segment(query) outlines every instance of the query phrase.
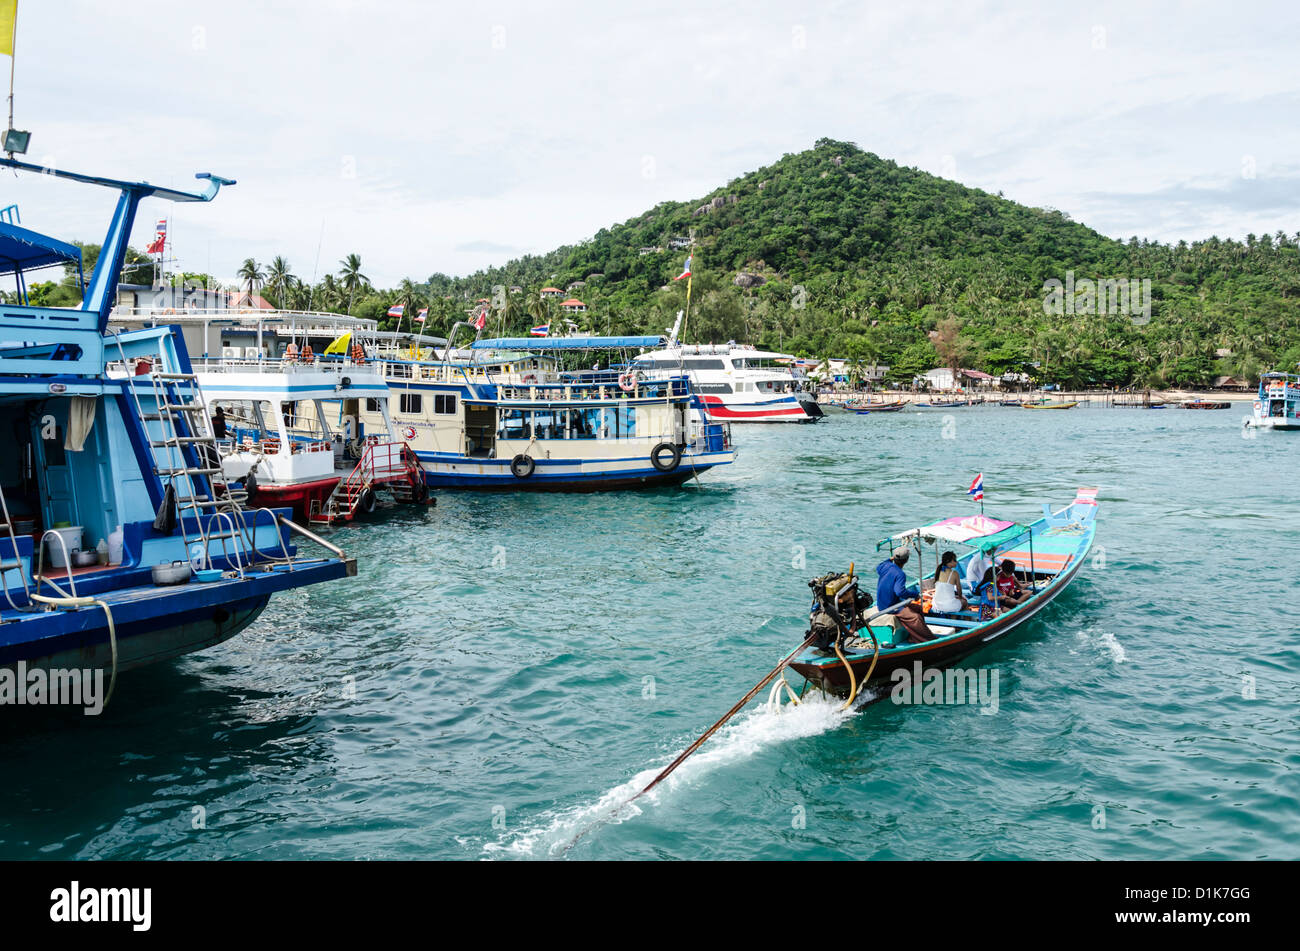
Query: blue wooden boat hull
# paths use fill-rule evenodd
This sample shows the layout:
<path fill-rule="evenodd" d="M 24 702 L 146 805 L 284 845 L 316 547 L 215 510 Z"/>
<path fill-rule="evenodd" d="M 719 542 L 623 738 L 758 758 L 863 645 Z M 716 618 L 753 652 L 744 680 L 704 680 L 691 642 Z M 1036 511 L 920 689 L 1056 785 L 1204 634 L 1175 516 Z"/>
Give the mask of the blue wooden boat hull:
<path fill-rule="evenodd" d="M 256 619 L 274 593 L 347 575 L 353 569 L 346 561 L 321 559 L 296 561 L 293 572 L 281 567 L 246 571 L 246 577 L 207 583 L 194 581 L 182 586 L 160 587 L 147 583 L 95 594 L 111 606 L 117 640 L 119 671 L 168 659 L 218 644 L 237 634 Z M 81 669 L 109 667 L 112 658 L 105 612 L 98 605 L 76 609 L 24 613 L 6 610 L 0 629 L 0 666 L 11 667 L 23 660 L 30 667 Z"/>
<path fill-rule="evenodd" d="M 511 458 L 475 458 L 451 454 L 417 453 L 425 470 L 425 482 L 432 488 L 447 488 L 583 492 L 679 485 L 717 465 L 726 464 L 734 459 L 734 451 L 727 451 L 683 455 L 678 467 L 670 472 L 660 471 L 647 461 L 609 460 L 536 459 L 534 472 L 526 478 L 518 478 L 511 471 Z"/>

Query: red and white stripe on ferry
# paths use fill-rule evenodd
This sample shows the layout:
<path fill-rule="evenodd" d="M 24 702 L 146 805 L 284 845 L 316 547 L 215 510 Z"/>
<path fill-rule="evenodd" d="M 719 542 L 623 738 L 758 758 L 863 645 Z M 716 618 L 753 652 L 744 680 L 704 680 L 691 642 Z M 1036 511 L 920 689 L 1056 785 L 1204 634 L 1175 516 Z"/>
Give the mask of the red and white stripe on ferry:
<path fill-rule="evenodd" d="M 745 411 L 732 409 L 718 397 L 704 396 L 703 400 L 708 410 L 710 416 L 717 418 L 758 418 L 779 416 L 806 415 L 805 410 L 796 401 L 793 406 L 752 411 Z"/>

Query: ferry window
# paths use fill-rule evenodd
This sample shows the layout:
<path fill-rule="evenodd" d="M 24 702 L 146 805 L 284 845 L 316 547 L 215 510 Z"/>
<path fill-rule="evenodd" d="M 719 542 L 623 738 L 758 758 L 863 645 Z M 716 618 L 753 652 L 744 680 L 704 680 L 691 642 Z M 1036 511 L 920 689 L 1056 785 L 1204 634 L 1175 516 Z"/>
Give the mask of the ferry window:
<path fill-rule="evenodd" d="M 452 415 L 456 413 L 456 395 L 452 394 L 435 394 L 434 412 L 437 414 L 448 415 Z"/>
<path fill-rule="evenodd" d="M 422 412 L 422 395 L 413 393 L 401 393 L 399 399 L 399 409 L 401 413 L 408 414 L 418 414 Z"/>
<path fill-rule="evenodd" d="M 498 438 L 505 439 L 529 439 L 527 414 L 523 411 L 515 409 L 501 409 L 498 430 Z"/>
<path fill-rule="evenodd" d="M 717 394 L 732 393 L 733 391 L 730 384 L 723 383 L 719 384 L 696 384 L 695 389 L 698 393 Z"/>
<path fill-rule="evenodd" d="M 572 439 L 595 439 L 602 437 L 603 417 L 603 412 L 601 408 L 573 409 L 572 432 Z"/>
<path fill-rule="evenodd" d="M 539 439 L 553 440 L 566 438 L 567 411 L 562 410 L 546 412 L 537 411 L 533 415 L 534 435 Z"/>
<path fill-rule="evenodd" d="M 685 368 L 691 370 L 724 370 L 726 368 L 722 360 L 718 359 L 693 359 L 684 361 Z"/>
<path fill-rule="evenodd" d="M 634 437 L 636 434 L 636 407 L 619 407 L 616 409 L 617 417 L 617 434 L 621 437 Z"/>
<path fill-rule="evenodd" d="M 376 413 L 380 413 L 380 400 L 377 398 L 366 398 L 365 402 L 366 410 L 367 412 Z"/>

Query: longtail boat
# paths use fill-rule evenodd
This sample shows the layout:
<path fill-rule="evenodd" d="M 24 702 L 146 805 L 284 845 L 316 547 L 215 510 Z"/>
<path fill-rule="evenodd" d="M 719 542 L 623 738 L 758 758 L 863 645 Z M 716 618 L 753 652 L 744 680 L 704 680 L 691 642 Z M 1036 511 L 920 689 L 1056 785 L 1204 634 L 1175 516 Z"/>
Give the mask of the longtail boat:
<path fill-rule="evenodd" d="M 1057 402 L 1055 403 L 1027 403 L 1021 404 L 1021 409 L 1034 410 L 1066 410 L 1071 409 L 1077 406 L 1078 402 Z"/>
<path fill-rule="evenodd" d="M 1196 400 L 1186 401 L 1180 404 L 1181 408 L 1197 410 L 1220 410 L 1229 409 L 1232 404 L 1228 401 L 1209 401 L 1198 399 Z"/>
<path fill-rule="evenodd" d="M 1042 517 L 1027 525 L 987 517 L 983 514 L 946 518 L 884 538 L 875 546 L 878 552 L 888 547 L 890 557 L 904 546 L 917 552 L 917 582 L 933 573 L 933 563 L 928 573 L 922 556 L 923 546 L 935 546 L 934 564 L 938 562 L 939 546 L 959 545 L 972 549 L 958 560 L 958 570 L 964 579 L 972 558 L 986 559 L 997 565 L 1008 559 L 1015 563 L 1015 579 L 1029 596 L 1013 608 L 994 604 L 953 612 L 934 611 L 929 590 L 916 600 L 905 600 L 882 611 L 860 613 L 842 600 L 857 588 L 851 577 L 836 585 L 822 585 L 828 596 L 814 597 L 813 628 L 828 606 L 840 629 L 831 647 L 807 646 L 791 660 L 788 667 L 805 678 L 807 684 L 830 693 L 854 696 L 890 682 L 898 670 L 913 671 L 918 661 L 923 669 L 948 667 L 991 642 L 1005 637 L 1057 598 L 1082 570 L 1093 542 L 1098 508 L 1096 488 L 1079 488 L 1073 501 L 1055 511 L 1045 504 Z M 892 623 L 891 615 L 910 605 L 921 612 L 933 639 L 916 642 L 901 623 Z M 963 582 L 962 593 L 973 604 L 977 596 Z"/>
<path fill-rule="evenodd" d="M 888 402 L 857 404 L 850 407 L 852 411 L 860 415 L 867 415 L 873 413 L 893 412 L 901 410 L 908 405 L 907 401 L 896 401 L 892 402 Z"/>

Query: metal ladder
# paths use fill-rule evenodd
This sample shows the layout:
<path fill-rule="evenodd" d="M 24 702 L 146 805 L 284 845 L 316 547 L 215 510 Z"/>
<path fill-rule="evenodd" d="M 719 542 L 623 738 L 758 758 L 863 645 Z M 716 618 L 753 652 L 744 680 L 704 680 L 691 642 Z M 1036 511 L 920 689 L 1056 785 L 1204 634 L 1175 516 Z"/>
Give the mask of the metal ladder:
<path fill-rule="evenodd" d="M 153 362 L 148 376 L 157 412 L 146 413 L 136 382 L 142 374 L 132 374 L 132 361 L 126 357 L 119 338 L 118 343 L 135 409 L 149 443 L 155 474 L 172 487 L 178 524 L 187 553 L 193 554 L 193 545 L 201 546 L 205 562 L 209 561 L 211 542 L 220 540 L 224 549 L 226 539 L 249 541 L 242 504 L 246 499 L 246 493 L 231 492 L 224 479 L 218 484 L 213 477 L 224 474 L 220 464 L 220 454 L 210 428 L 205 401 L 195 374 L 161 372 Z M 151 422 L 162 423 L 162 439 L 153 438 L 147 425 Z M 227 529 L 214 533 L 211 528 L 214 522 Z M 248 558 L 240 558 L 240 574 Z M 213 519 L 223 512 L 229 517 Z"/>
<path fill-rule="evenodd" d="M 21 578 L 27 605 L 31 604 L 31 593 L 26 572 L 19 552 L 15 534 L 2 487 L 0 487 L 0 510 L 3 514 L 3 526 L 12 547 L 12 560 L 6 559 L 0 560 L 0 587 L 4 588 L 5 598 L 13 610 L 31 610 L 15 603 L 8 586 L 7 576 L 10 571 L 17 570 Z"/>

